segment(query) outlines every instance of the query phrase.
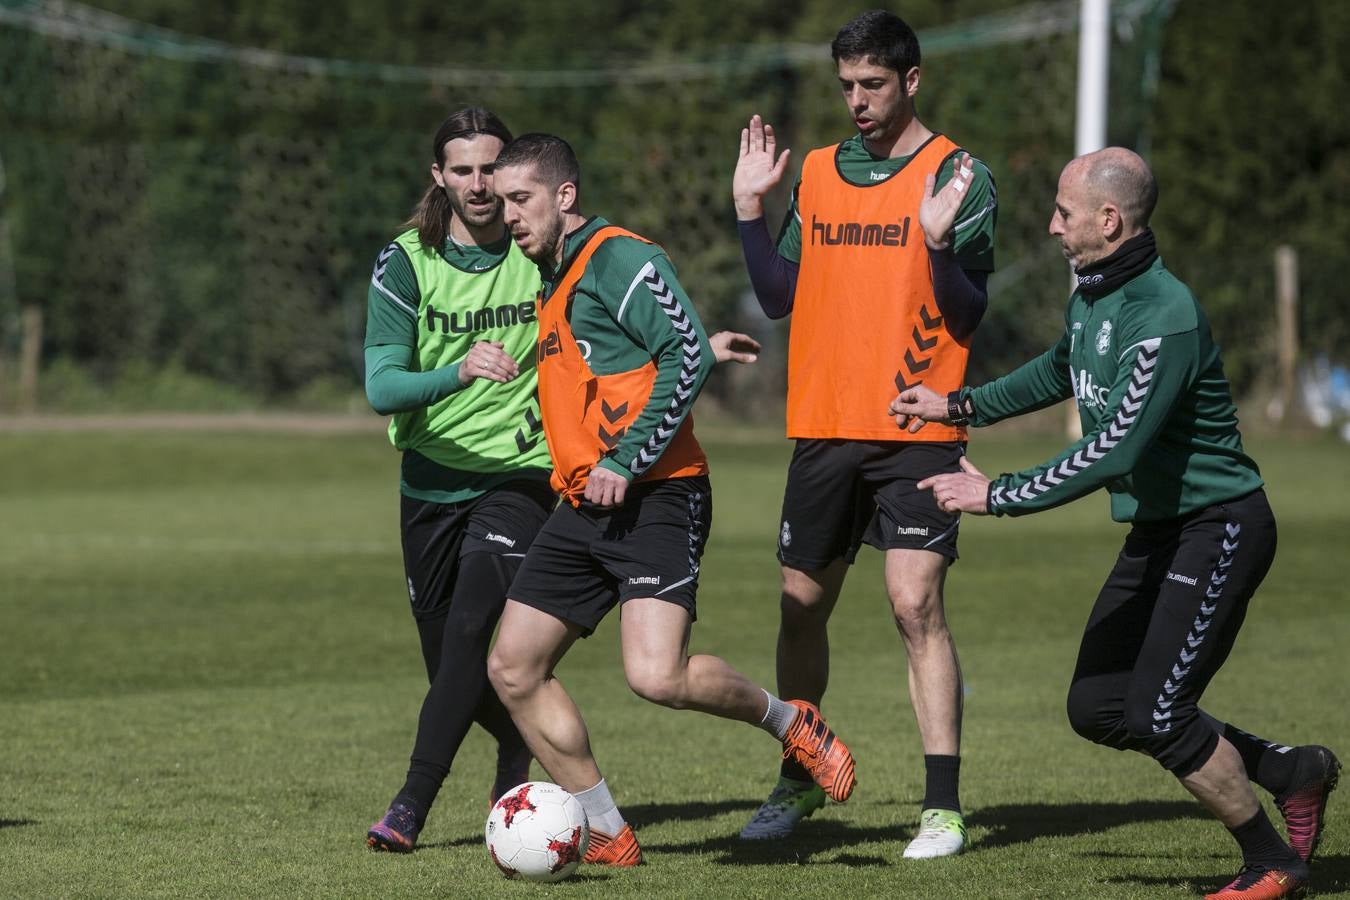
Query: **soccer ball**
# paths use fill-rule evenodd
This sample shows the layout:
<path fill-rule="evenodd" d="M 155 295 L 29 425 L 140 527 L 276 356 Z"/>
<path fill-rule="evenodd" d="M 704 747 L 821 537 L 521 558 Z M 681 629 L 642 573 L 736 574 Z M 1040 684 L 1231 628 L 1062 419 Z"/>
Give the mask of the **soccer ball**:
<path fill-rule="evenodd" d="M 509 878 L 519 877 L 529 881 L 546 882 L 560 881 L 573 873 L 586 853 L 589 840 L 589 827 L 587 817 L 579 801 L 572 795 L 557 785 L 545 782 L 527 782 L 514 788 L 501 797 L 491 810 L 485 826 L 485 840 L 492 862 Z"/>

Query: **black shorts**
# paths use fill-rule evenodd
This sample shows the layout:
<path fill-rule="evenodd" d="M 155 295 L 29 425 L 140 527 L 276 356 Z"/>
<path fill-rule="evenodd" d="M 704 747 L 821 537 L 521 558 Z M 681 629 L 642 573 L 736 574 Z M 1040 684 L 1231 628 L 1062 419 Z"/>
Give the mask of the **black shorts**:
<path fill-rule="evenodd" d="M 448 504 L 430 502 L 405 496 L 401 496 L 401 534 L 406 578 L 414 617 L 420 621 L 442 614 L 449 603 L 461 559 L 469 553 L 486 552 L 501 556 L 510 563 L 508 571 L 514 572 L 556 503 L 556 498 L 546 481 L 523 480 L 508 483 L 470 500 Z"/>
<path fill-rule="evenodd" d="M 940 511 L 930 490 L 917 491 L 918 481 L 935 474 L 960 471 L 959 462 L 965 451 L 965 442 L 862 441 L 838 439 L 798 439 L 789 469 L 779 529 L 778 558 L 784 565 L 804 571 L 818 571 L 841 557 L 852 564 L 862 541 L 879 549 L 926 549 L 956 560 L 959 515 Z"/>
<path fill-rule="evenodd" d="M 656 481 L 629 487 L 623 506 L 611 511 L 560 503 L 538 535 L 509 590 L 510 598 L 581 627 L 588 637 L 612 607 L 629 599 L 653 597 L 679 605 L 694 618 L 700 561 L 710 528 L 712 512 L 710 483 L 705 476 Z"/>

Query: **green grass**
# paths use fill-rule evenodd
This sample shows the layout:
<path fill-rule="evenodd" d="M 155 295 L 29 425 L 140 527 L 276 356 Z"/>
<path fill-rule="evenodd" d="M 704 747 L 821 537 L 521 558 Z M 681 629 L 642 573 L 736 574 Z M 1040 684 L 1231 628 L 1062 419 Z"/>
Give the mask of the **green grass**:
<path fill-rule="evenodd" d="M 967 518 L 946 601 L 968 683 L 962 792 L 975 849 L 958 858 L 913 865 L 898 857 L 916 819 L 924 785 L 918 737 L 905 697 L 902 653 L 880 585 L 880 554 L 865 550 L 831 624 L 835 654 L 828 710 L 857 755 L 860 786 L 848 805 L 830 805 L 781 846 L 742 846 L 734 836 L 774 780 L 777 747 L 755 728 L 646 705 L 624 687 L 612 619 L 565 660 L 560 673 L 587 716 L 600 763 L 642 842 L 650 865 L 632 872 L 590 871 L 553 888 L 504 882 L 488 861 L 480 840 L 493 753 L 482 732 L 471 733 L 413 857 L 369 854 L 363 833 L 402 781 L 424 682 L 402 580 L 397 534 L 396 457 L 375 429 L 368 435 L 57 433 L 0 435 L 0 896 L 200 897 L 651 896 L 1189 897 L 1230 877 L 1238 864 L 1231 839 L 1152 761 L 1088 745 L 1068 729 L 1062 704 L 1082 622 L 1124 534 L 1108 521 L 1104 495 L 1021 521 Z M 1342 444 L 1256 440 L 1281 528 L 1280 552 L 1230 661 L 1205 698 L 1211 712 L 1285 742 L 1325 741 L 1350 757 L 1350 718 L 1344 710 L 1350 614 L 1341 568 L 1350 532 L 1350 467 Z M 773 551 L 788 444 L 762 432 L 706 430 L 716 489 L 715 529 L 705 563 L 694 649 L 722 655 L 760 683 L 772 684 L 778 589 Z M 1338 797 L 1314 880 L 1321 897 L 1350 890 L 1350 801 Z M 991 435 L 977 442 L 973 459 L 994 473 L 1040 461 L 1057 447 L 1053 439 Z"/>

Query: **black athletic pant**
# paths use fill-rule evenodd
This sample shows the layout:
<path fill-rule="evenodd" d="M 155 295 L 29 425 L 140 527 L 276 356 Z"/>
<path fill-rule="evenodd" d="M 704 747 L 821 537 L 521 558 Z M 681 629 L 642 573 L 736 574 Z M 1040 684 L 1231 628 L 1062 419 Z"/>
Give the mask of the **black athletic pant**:
<path fill-rule="evenodd" d="M 1091 741 L 1118 749 L 1144 752 L 1181 779 L 1199 769 L 1211 757 L 1220 736 L 1198 708 L 1201 695 L 1229 654 L 1244 619 L 1248 603 L 1274 560 L 1276 525 L 1263 490 L 1211 506 L 1183 518 L 1156 523 L 1135 524 L 1089 616 L 1068 698 L 1068 716 L 1075 731 Z"/>
<path fill-rule="evenodd" d="M 477 722 L 498 740 L 498 776 L 518 775 L 528 766 L 530 755 L 524 741 L 487 679 L 486 660 L 494 631 L 520 561 L 555 501 L 546 483 L 515 483 L 463 504 L 437 504 L 402 498 L 404 556 L 412 606 L 430 685 L 419 715 L 418 731 L 405 784 L 399 795 L 425 814 L 429 810 L 472 723 Z"/>
<path fill-rule="evenodd" d="M 501 556 L 474 552 L 462 560 L 450 609 L 439 616 L 417 622 L 430 685 L 422 706 L 407 779 L 400 794 L 412 798 L 422 810 L 428 811 L 449 771 L 451 764 L 473 721 L 485 728 L 498 741 L 498 769 L 522 770 L 528 763 L 529 754 L 524 742 L 486 676 L 486 660 L 493 631 L 501 613 L 512 575 Z"/>

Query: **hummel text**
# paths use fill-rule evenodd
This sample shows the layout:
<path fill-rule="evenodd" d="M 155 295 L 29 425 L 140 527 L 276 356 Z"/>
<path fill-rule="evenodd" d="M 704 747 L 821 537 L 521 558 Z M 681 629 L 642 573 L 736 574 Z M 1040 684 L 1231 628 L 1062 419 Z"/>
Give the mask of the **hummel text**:
<path fill-rule="evenodd" d="M 883 246 L 906 247 L 911 218 L 906 216 L 898 223 L 889 224 L 848 222 L 834 223 L 821 223 L 813 214 L 811 228 L 811 244 L 862 246 Z"/>
<path fill-rule="evenodd" d="M 535 302 L 531 300 L 519 303 L 509 303 L 496 307 L 485 307 L 479 310 L 446 313 L 437 310 L 429 304 L 426 308 L 426 326 L 428 331 L 446 334 L 465 334 L 512 326 L 523 323 L 535 322 Z"/>

